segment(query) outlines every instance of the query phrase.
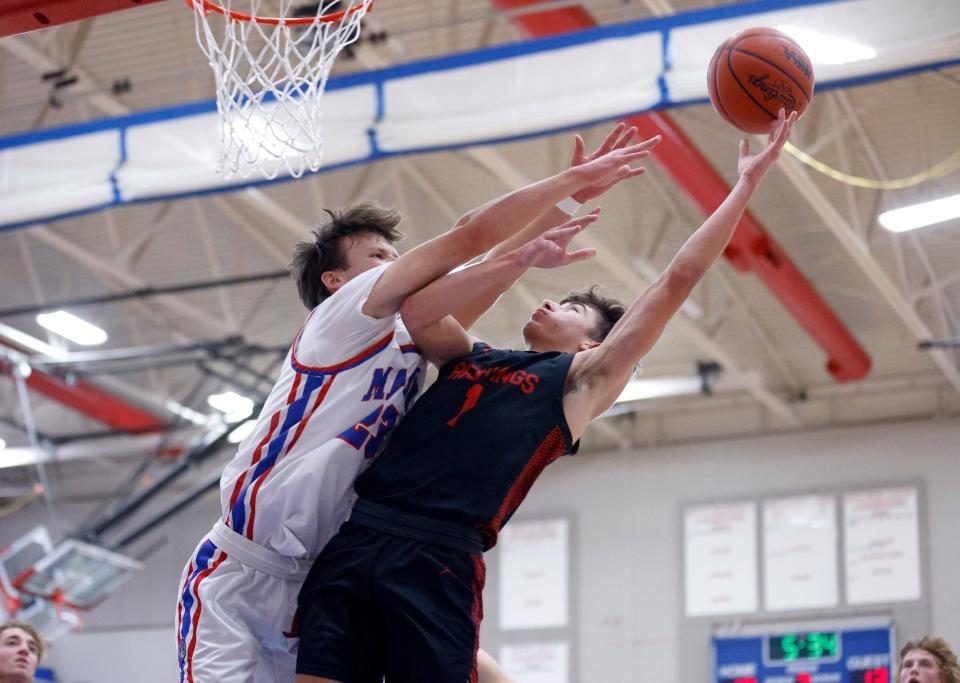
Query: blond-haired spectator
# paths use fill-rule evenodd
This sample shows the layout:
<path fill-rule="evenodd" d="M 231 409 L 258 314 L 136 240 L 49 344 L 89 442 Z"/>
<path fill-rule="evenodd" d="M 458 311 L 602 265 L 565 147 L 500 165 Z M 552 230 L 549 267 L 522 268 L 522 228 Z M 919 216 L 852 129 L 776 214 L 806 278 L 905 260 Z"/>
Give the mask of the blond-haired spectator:
<path fill-rule="evenodd" d="M 960 665 L 955 654 L 944 639 L 936 637 L 924 636 L 924 637 L 907 642 L 900 652 L 900 665 L 897 680 L 901 683 L 960 683 Z"/>

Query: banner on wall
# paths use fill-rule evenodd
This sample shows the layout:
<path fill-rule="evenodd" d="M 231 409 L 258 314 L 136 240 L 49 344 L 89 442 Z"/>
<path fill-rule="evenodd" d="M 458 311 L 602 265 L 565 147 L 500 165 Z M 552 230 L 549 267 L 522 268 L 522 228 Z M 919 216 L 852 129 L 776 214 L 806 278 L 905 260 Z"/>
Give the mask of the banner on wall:
<path fill-rule="evenodd" d="M 756 503 L 749 501 L 690 507 L 684 513 L 685 616 L 694 617 L 755 612 L 758 608 L 757 573 L 757 548 Z"/>
<path fill-rule="evenodd" d="M 499 535 L 499 596 L 498 608 L 501 630 L 565 627 L 569 620 L 568 598 L 569 588 L 569 522 L 565 519 L 512 521 Z"/>
<path fill-rule="evenodd" d="M 846 593 L 848 605 L 859 605 L 916 600 L 921 598 L 919 535 L 918 492 L 915 487 L 897 487 L 845 493 L 843 498 L 845 542 Z"/>
<path fill-rule="evenodd" d="M 769 611 L 813 609 L 838 606 L 837 548 L 838 538 L 835 495 L 810 495 L 767 500 L 763 502 L 763 540 L 764 608 Z"/>

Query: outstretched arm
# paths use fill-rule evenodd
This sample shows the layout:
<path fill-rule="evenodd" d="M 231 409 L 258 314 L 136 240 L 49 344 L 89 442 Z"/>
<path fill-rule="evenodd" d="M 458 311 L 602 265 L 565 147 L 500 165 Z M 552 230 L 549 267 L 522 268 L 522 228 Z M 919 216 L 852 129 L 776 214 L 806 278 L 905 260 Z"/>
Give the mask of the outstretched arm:
<path fill-rule="evenodd" d="M 470 351 L 473 341 L 464 328 L 450 313 L 459 301 L 483 292 L 495 297 L 507 289 L 530 267 L 553 268 L 590 258 L 596 253 L 592 248 L 568 252 L 567 249 L 573 237 L 597 219 L 598 211 L 585 216 L 571 220 L 509 253 L 448 275 L 432 283 L 407 299 L 401 307 L 401 316 L 413 339 L 421 351 L 430 361 L 439 366 L 451 359 L 464 355 Z"/>
<path fill-rule="evenodd" d="M 549 230 L 570 220 L 571 215 L 551 204 L 545 211 L 524 228 L 497 245 L 484 256 L 484 261 L 506 254 L 527 243 Z M 623 123 L 618 123 L 591 154 L 585 156 L 585 145 L 581 136 L 576 134 L 570 164 L 571 169 L 590 163 L 613 151 L 625 148 L 633 142 L 637 132 L 637 127 L 628 127 Z M 493 305 L 504 290 L 492 287 L 486 290 L 474 291 L 452 311 L 452 315 L 466 329 L 470 329 L 483 314 Z M 601 196 L 622 180 L 642 175 L 646 170 L 641 166 L 630 170 L 629 174 L 623 175 L 608 182 L 587 186 L 569 195 L 575 202 L 582 205 Z M 639 158 L 644 158 L 661 140 L 660 135 L 638 143 L 635 147 L 645 151 Z"/>
<path fill-rule="evenodd" d="M 786 119 L 781 108 L 777 121 L 772 124 L 769 140 L 764 150 L 752 157 L 749 153 L 749 142 L 741 140 L 737 182 L 722 204 L 685 243 L 665 271 L 633 302 L 601 345 L 577 355 L 568 377 L 564 406 L 574 438 L 578 438 L 588 423 L 612 405 L 629 379 L 635 365 L 652 347 L 661 335 L 666 325 L 722 252 L 732 236 L 749 201 L 778 157 L 796 119 L 796 112 Z"/>
<path fill-rule="evenodd" d="M 383 318 L 396 312 L 407 297 L 466 261 L 490 249 L 510 236 L 521 226 L 525 226 L 564 197 L 589 186 L 613 184 L 633 173 L 630 164 L 643 157 L 647 151 L 641 144 L 613 150 L 594 160 L 500 197 L 463 216 L 451 230 L 409 251 L 387 269 L 374 287 L 363 307 L 364 314 L 377 318 Z"/>

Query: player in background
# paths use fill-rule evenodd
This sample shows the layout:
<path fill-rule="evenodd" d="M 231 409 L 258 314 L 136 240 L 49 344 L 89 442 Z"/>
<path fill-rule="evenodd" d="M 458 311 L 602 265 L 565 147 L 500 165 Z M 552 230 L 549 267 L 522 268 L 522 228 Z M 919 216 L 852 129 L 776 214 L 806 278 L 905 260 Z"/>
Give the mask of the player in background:
<path fill-rule="evenodd" d="M 222 517 L 189 558 L 179 585 L 177 632 L 181 683 L 230 683 L 293 679 L 296 643 L 296 596 L 314 558 L 348 515 L 353 498 L 353 481 L 373 457 L 417 395 L 424 362 L 396 314 L 409 295 L 505 240 L 507 251 L 569 218 L 554 205 L 568 206 L 571 195 L 584 201 L 643 171 L 629 165 L 645 156 L 658 139 L 630 145 L 636 130 L 618 126 L 595 153 L 583 159 L 580 138 L 570 169 L 494 200 L 464 215 L 451 230 L 399 256 L 393 244 L 399 239 L 400 213 L 368 203 L 335 213 L 313 238 L 296 246 L 293 268 L 301 298 L 311 312 L 296 338 L 251 434 L 242 443 L 221 477 Z M 449 307 L 466 328 L 472 324 L 494 300 L 471 295 Z M 575 229 L 596 220 L 595 213 L 570 222 Z"/>
<path fill-rule="evenodd" d="M 534 242 L 424 288 L 406 301 L 400 311 L 418 346 L 439 369 L 438 379 L 414 406 L 376 462 L 355 482 L 358 497 L 349 520 L 326 546 L 309 574 L 300 595 L 301 639 L 297 666 L 299 683 L 376 683 L 383 675 L 388 683 L 473 683 L 478 679 L 477 655 L 484 577 L 483 551 L 489 549 L 542 470 L 557 457 L 572 452 L 588 424 L 613 405 L 639 362 L 661 335 L 664 328 L 727 245 L 749 201 L 779 155 L 797 116 L 780 111 L 765 149 L 751 157 L 747 140 L 741 141 L 737 182 L 721 205 L 683 245 L 664 273 L 626 309 L 591 292 L 555 302 L 545 300 L 522 329 L 528 351 L 494 349 L 471 338 L 453 316 L 441 317 L 452 299 L 479 291 L 504 291 L 529 267 L 558 258 L 559 245 Z"/>

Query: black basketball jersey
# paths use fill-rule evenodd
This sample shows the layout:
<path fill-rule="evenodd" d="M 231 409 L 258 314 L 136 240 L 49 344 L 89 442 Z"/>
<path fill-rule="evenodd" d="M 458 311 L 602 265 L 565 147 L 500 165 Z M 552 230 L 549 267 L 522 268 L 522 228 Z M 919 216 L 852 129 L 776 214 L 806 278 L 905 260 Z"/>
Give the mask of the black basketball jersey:
<path fill-rule="evenodd" d="M 363 499 L 471 527 L 481 528 L 488 534 L 488 548 L 496 542 L 496 535 L 518 506 L 541 471 L 557 457 L 575 451 L 563 409 L 563 389 L 573 357 L 572 353 L 501 350 L 477 343 L 469 354 L 446 363 L 440 370 L 438 380 L 419 399 L 396 430 L 382 455 L 356 480 L 356 492 Z"/>

